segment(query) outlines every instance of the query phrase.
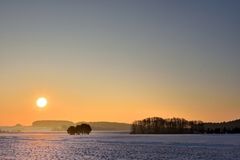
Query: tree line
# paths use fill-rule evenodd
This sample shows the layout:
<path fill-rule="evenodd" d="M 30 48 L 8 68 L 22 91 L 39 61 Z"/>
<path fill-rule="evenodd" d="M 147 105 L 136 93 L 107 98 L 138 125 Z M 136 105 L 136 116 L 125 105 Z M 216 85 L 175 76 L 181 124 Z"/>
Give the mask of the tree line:
<path fill-rule="evenodd" d="M 132 125 L 131 126 L 131 133 L 134 134 L 192 134 L 197 133 L 195 134 L 210 133 L 240 133 L 240 120 L 233 121 L 229 122 L 217 123 L 205 123 L 201 121 L 189 121 L 185 119 L 181 118 L 173 118 L 165 119 L 158 117 L 151 117 L 153 118 L 148 118 L 141 120 L 134 121 Z"/>
<path fill-rule="evenodd" d="M 73 135 L 78 134 L 76 135 L 85 134 L 89 134 L 92 130 L 91 126 L 87 124 L 80 124 L 82 125 L 78 125 L 75 127 L 76 126 L 71 126 L 67 129 L 67 133 L 71 135 Z"/>

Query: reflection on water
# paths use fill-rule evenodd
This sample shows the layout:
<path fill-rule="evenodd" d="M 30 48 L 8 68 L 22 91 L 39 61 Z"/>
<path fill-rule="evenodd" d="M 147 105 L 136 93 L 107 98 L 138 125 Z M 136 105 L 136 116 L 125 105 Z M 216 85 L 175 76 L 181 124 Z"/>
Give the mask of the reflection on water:
<path fill-rule="evenodd" d="M 197 160 L 195 159 L 208 160 L 240 160 L 240 135 L 134 135 L 114 133 L 94 133 L 90 135 L 78 136 L 70 136 L 64 133 L 60 134 L 54 133 L 25 133 L 21 134 L 0 134 L 0 160 L 9 159 L 47 159 L 51 160 L 58 159 L 87 159 L 92 160 L 99 159 L 142 159 L 146 160 L 153 159 L 159 159 L 163 160 L 171 159 L 186 160 L 190 159 Z"/>

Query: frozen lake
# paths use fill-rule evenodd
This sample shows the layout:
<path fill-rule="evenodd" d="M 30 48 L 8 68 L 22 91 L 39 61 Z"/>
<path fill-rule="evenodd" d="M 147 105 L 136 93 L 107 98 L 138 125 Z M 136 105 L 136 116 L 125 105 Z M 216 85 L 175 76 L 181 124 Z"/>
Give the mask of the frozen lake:
<path fill-rule="evenodd" d="M 194 160 L 240 160 L 240 134 L 232 135 L 134 135 L 115 133 L 97 133 L 97 132 L 90 135 L 78 136 L 72 136 L 62 133 L 32 133 L 10 134 L 0 134 L 0 159 L 2 160 L 9 159 L 7 160 L 14 159 L 20 160 L 28 159 L 37 160 L 39 159 L 48 160 L 60 159 L 64 160 L 71 159 L 102 160 L 106 159 L 113 160 L 138 159 L 147 160 Z"/>

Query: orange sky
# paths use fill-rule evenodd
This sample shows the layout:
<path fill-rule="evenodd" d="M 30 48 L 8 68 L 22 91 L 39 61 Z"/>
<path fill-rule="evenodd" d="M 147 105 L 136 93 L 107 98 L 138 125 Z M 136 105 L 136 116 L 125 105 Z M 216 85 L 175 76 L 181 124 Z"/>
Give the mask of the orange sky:
<path fill-rule="evenodd" d="M 179 93 L 169 92 L 165 87 L 160 91 L 154 89 L 154 87 L 144 88 L 138 86 L 138 84 L 133 84 L 130 86 L 121 86 L 114 87 L 110 84 L 103 84 L 99 86 L 95 86 L 92 84 L 80 87 L 82 90 L 76 90 L 67 85 L 68 87 L 64 88 L 62 84 L 49 84 L 49 87 L 43 89 L 39 87 L 33 87 L 38 85 L 27 83 L 21 87 L 11 86 L 14 88 L 6 88 L 1 96 L 1 104 L 6 107 L 1 107 L 0 120 L 0 125 L 14 125 L 18 123 L 29 125 L 35 120 L 51 119 L 54 120 L 70 120 L 74 122 L 83 121 L 109 121 L 126 122 L 130 123 L 135 120 L 153 116 L 159 116 L 164 118 L 173 117 L 183 117 L 190 120 L 199 119 L 206 121 L 217 121 L 230 120 L 236 118 L 237 113 L 233 110 L 229 110 L 226 115 L 224 111 L 228 104 L 219 103 L 210 98 L 220 99 L 225 97 L 213 97 L 214 95 L 205 95 L 201 97 L 200 93 L 191 92 L 180 95 Z M 41 109 L 36 106 L 36 99 L 42 96 L 46 97 L 48 100 L 48 104 L 45 108 Z M 204 101 L 198 98 L 206 98 Z M 30 85 L 32 87 L 26 87 Z"/>

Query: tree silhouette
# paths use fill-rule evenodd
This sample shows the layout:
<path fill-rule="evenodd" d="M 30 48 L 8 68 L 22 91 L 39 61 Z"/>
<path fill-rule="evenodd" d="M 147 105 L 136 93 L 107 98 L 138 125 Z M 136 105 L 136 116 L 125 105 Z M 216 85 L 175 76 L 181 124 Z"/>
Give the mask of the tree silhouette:
<path fill-rule="evenodd" d="M 75 126 L 77 127 L 71 126 L 69 127 L 67 131 L 68 133 L 68 134 L 72 135 L 77 134 L 77 135 L 84 134 L 89 134 L 92 130 L 90 125 L 86 124 L 83 124 L 79 125 Z"/>
<path fill-rule="evenodd" d="M 82 124 L 83 130 L 83 131 L 85 134 L 89 134 L 92 130 L 91 126 L 87 124 Z"/>
<path fill-rule="evenodd" d="M 202 133 L 206 133 L 210 134 L 215 133 L 219 134 L 230 133 L 240 133 L 240 119 L 238 120 L 226 122 L 218 123 L 204 123 L 201 121 L 188 121 L 182 118 L 177 118 L 163 119 L 159 117 L 153 117 L 151 118 L 147 118 L 142 120 L 134 121 L 131 128 L 131 133 L 134 134 L 185 134 L 198 133 L 196 134 Z"/>
<path fill-rule="evenodd" d="M 203 133 L 204 129 L 203 128 L 203 122 L 199 121 L 188 121 L 182 118 L 175 118 L 167 119 L 163 119 L 159 117 L 153 117 L 151 118 L 147 118 L 142 120 L 136 121 L 132 124 L 132 128 L 131 133 L 136 134 L 173 134 L 192 133 Z"/>
<path fill-rule="evenodd" d="M 76 131 L 76 128 L 74 126 L 70 126 L 67 130 L 67 133 L 71 135 L 75 135 Z"/>
<path fill-rule="evenodd" d="M 80 124 L 82 125 L 77 125 L 76 128 L 76 133 L 79 134 L 89 134 L 92 130 L 90 126 L 91 125 L 85 124 Z"/>
<path fill-rule="evenodd" d="M 76 128 L 76 133 L 77 135 L 82 134 L 82 129 L 81 125 L 77 125 Z"/>

